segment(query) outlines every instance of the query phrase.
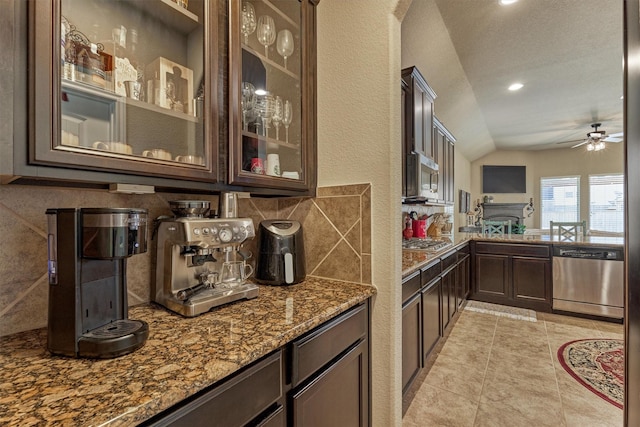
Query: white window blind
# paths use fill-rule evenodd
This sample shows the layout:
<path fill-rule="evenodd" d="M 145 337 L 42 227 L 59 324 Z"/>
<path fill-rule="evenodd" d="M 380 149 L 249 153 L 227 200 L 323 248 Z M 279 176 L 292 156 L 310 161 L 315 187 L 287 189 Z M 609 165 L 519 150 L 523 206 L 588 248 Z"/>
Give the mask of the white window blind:
<path fill-rule="evenodd" d="M 590 198 L 589 209 L 590 214 L 589 227 L 592 230 L 615 232 L 624 232 L 624 176 L 621 174 L 613 175 L 589 175 Z"/>
<path fill-rule="evenodd" d="M 545 229 L 549 228 L 550 221 L 559 222 L 575 222 L 579 221 L 580 192 L 579 186 L 580 176 L 569 176 L 567 177 L 545 177 L 541 178 L 541 228 Z"/>

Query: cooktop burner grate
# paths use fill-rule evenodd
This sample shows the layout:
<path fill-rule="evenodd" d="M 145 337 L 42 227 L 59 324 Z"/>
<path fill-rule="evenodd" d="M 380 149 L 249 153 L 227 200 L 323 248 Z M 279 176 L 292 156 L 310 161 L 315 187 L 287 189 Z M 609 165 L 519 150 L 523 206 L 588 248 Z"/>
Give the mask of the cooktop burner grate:
<path fill-rule="evenodd" d="M 452 244 L 447 241 L 429 239 L 411 238 L 402 242 L 403 249 L 420 250 L 432 251 L 434 252 L 442 249 Z"/>

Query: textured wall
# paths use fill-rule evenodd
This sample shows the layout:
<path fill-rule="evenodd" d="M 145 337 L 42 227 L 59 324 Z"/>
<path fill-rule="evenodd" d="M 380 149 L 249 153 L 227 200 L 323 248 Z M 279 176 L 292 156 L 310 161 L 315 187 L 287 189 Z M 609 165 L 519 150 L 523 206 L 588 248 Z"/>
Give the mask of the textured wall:
<path fill-rule="evenodd" d="M 0 247 L 0 336 L 46 326 L 48 306 L 47 247 L 47 224 L 45 212 L 46 208 L 75 207 L 129 207 L 149 209 L 149 219 L 171 214 L 168 200 L 194 199 L 194 196 L 176 194 L 132 195 L 121 195 L 98 191 L 6 185 L 0 185 L 0 235 L 2 239 Z M 306 274 L 360 283 L 371 283 L 370 188 L 369 184 L 318 189 L 317 198 L 257 199 L 240 199 L 239 215 L 251 217 L 256 225 L 263 219 L 286 218 L 299 220 L 303 226 L 307 259 Z M 133 256 L 127 260 L 129 305 L 150 301 L 150 291 L 152 258 L 155 254 L 155 242 L 150 241 L 148 251 L 144 254 Z M 209 200 L 215 209 L 218 197 L 198 195 L 196 200 Z M 256 240 L 248 242 L 246 246 L 255 253 Z"/>
<path fill-rule="evenodd" d="M 527 165 L 527 194 L 494 194 L 494 202 L 513 203 L 528 202 L 529 198 L 533 197 L 536 210 L 531 218 L 525 218 L 525 225 L 530 228 L 545 228 L 540 222 L 540 177 L 547 177 L 580 175 L 581 201 L 580 217 L 589 219 L 588 178 L 589 174 L 624 173 L 624 145 L 620 143 L 608 143 L 605 150 L 594 152 L 588 152 L 584 146 L 576 149 L 563 149 L 532 151 L 497 151 L 481 158 L 471 163 L 471 191 L 473 200 L 482 197 L 482 165 Z"/>
<path fill-rule="evenodd" d="M 337 185 L 348 183 L 371 183 L 372 235 L 372 280 L 378 291 L 374 303 L 372 318 L 372 409 L 373 425 L 390 426 L 401 424 L 401 255 L 400 241 L 401 213 L 400 207 L 401 193 L 400 63 L 400 21 L 407 2 L 395 0 L 322 0 L 318 7 L 318 156 L 319 170 L 318 181 L 320 186 Z"/>

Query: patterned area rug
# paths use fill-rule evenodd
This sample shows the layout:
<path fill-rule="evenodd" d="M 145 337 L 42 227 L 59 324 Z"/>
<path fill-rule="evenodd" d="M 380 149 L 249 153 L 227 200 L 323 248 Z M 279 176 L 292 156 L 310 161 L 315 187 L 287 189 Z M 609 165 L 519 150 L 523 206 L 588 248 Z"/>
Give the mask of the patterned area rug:
<path fill-rule="evenodd" d="M 566 371 L 580 383 L 597 395 L 621 409 L 623 408 L 624 390 L 624 344 L 622 340 L 612 339 L 582 339 L 565 343 L 559 349 L 557 355 L 559 361 Z"/>
<path fill-rule="evenodd" d="M 536 311 L 531 310 L 489 303 L 479 301 L 469 300 L 464 309 L 465 310 L 483 313 L 520 320 L 535 322 L 537 322 Z"/>

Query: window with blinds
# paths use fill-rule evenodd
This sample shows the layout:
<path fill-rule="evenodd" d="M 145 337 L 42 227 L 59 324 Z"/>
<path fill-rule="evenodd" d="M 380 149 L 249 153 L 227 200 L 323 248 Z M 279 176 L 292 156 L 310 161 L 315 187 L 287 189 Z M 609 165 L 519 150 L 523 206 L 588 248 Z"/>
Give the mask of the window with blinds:
<path fill-rule="evenodd" d="M 589 208 L 590 218 L 589 223 L 589 228 L 593 230 L 615 232 L 624 232 L 624 178 L 623 174 L 612 174 L 610 175 L 589 175 L 589 182 L 590 191 Z"/>
<path fill-rule="evenodd" d="M 579 186 L 580 180 L 580 176 L 569 176 L 567 177 L 542 177 L 540 182 L 541 194 L 541 228 L 548 229 L 550 221 L 559 222 L 579 222 L 580 190 Z"/>

